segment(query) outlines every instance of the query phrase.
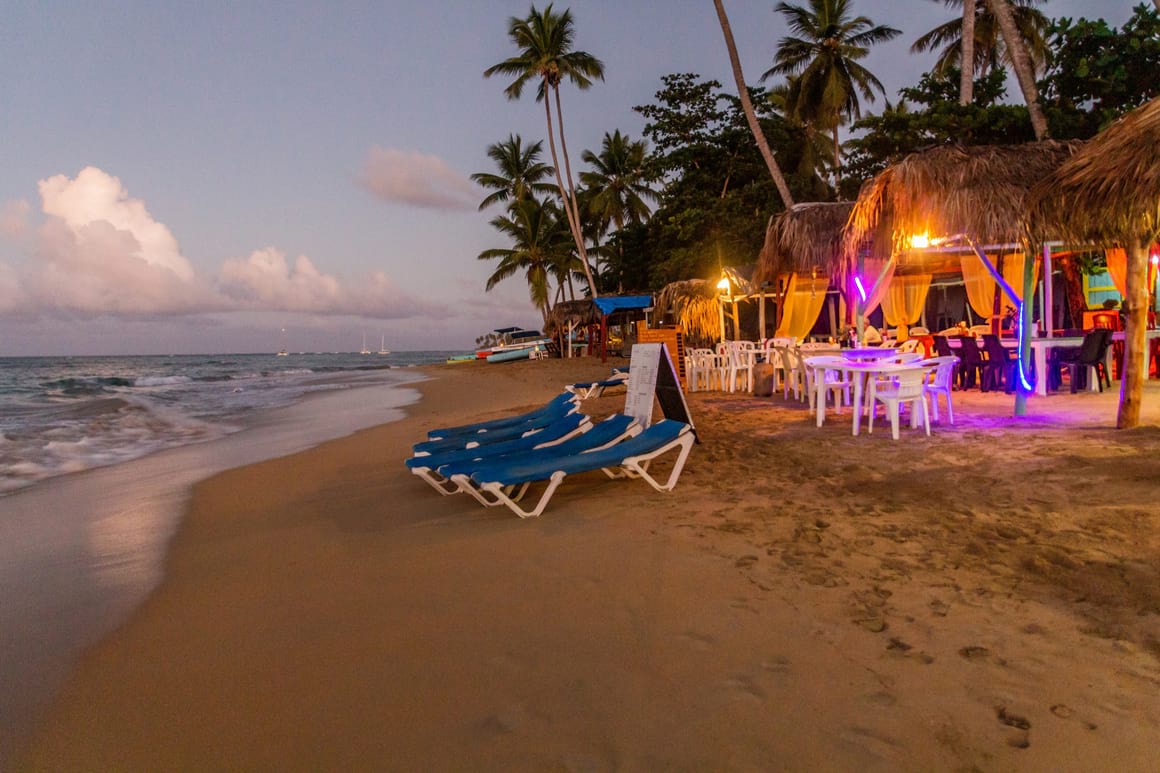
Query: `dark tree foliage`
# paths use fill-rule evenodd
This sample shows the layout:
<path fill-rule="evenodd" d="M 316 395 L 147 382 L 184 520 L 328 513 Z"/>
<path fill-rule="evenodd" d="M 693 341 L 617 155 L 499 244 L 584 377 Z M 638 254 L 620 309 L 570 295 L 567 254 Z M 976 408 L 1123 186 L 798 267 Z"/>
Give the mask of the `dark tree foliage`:
<path fill-rule="evenodd" d="M 625 287 L 641 290 L 657 289 L 674 280 L 713 277 L 721 266 L 752 264 L 760 251 L 768 218 L 781 209 L 780 198 L 746 124 L 739 100 L 723 92 L 720 83 L 687 73 L 664 76 L 654 104 L 633 108 L 647 119 L 643 132 L 652 147 L 649 163 L 653 177 L 665 185 L 658 204 L 643 232 L 626 235 L 637 243 L 630 249 L 626 240 L 626 253 L 633 253 L 632 266 L 623 266 Z M 749 90 L 767 140 L 782 169 L 798 169 L 804 141 L 803 133 L 772 112 L 763 89 Z M 787 177 L 793 195 L 803 201 L 832 199 L 832 194 L 818 175 L 798 172 Z M 646 278 L 647 287 L 636 284 Z"/>
<path fill-rule="evenodd" d="M 959 104 L 959 69 L 949 67 L 945 75 L 924 74 L 917 86 L 899 90 L 902 100 L 897 107 L 887 109 L 880 115 L 870 116 L 854 125 L 861 135 L 847 142 L 847 160 L 848 179 L 843 182 L 843 198 L 855 198 L 862 182 L 909 153 L 931 146 L 959 143 L 969 145 L 998 144 L 1015 144 L 1034 140 L 1034 135 L 1025 106 L 999 103 L 1006 95 L 1004 71 L 993 71 L 975 80 L 975 101 L 966 107 Z"/>
<path fill-rule="evenodd" d="M 1142 4 L 1134 7 L 1132 16 L 1119 31 L 1102 20 L 1064 18 L 1053 21 L 1047 32 L 1051 56 L 1048 68 L 1039 86 L 1053 137 L 1088 139 L 1119 116 L 1160 95 L 1160 13 L 1154 7 Z"/>

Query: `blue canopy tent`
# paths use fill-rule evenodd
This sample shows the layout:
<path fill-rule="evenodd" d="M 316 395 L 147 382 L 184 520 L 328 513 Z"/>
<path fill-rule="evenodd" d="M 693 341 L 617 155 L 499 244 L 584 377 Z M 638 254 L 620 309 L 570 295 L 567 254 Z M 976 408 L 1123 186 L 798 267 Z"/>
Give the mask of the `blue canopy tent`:
<path fill-rule="evenodd" d="M 593 302 L 600 314 L 600 336 L 602 361 L 607 361 L 607 347 L 609 318 L 615 314 L 638 311 L 642 313 L 653 307 L 653 300 L 651 295 L 634 295 L 630 296 L 603 296 L 596 298 Z"/>
<path fill-rule="evenodd" d="M 565 351 L 571 338 L 571 331 L 575 328 L 588 328 L 588 354 L 595 355 L 598 341 L 602 361 L 606 361 L 608 354 L 608 330 L 610 325 L 625 323 L 644 317 L 646 312 L 653 307 L 652 295 L 634 295 L 630 296 L 604 296 L 597 298 L 558 302 L 550 313 L 548 323 L 549 332 L 559 339 L 561 352 Z"/>

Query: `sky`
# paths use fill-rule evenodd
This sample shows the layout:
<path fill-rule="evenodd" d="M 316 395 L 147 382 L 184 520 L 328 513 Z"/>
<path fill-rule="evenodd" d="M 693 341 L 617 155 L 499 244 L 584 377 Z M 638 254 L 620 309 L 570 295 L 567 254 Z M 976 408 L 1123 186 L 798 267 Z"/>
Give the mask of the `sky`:
<path fill-rule="evenodd" d="M 541 326 L 521 276 L 484 291 L 494 263 L 476 259 L 484 249 L 510 246 L 487 224 L 500 210 L 477 211 L 485 193 L 469 180 L 471 173 L 493 170 L 485 149 L 515 132 L 529 142 L 547 137 L 543 109 L 530 89 L 516 102 L 502 95 L 508 81 L 481 73 L 516 52 L 506 33 L 508 17 L 527 15 L 529 0 L 219 1 L 11 0 L 0 27 L 0 356 L 236 352 L 357 350 L 365 337 L 397 350 L 470 350 L 476 337 L 500 326 Z M 606 78 L 586 91 L 563 88 L 564 126 L 575 173 L 582 149 L 598 150 L 604 133 L 618 129 L 638 139 L 644 122 L 632 107 L 653 102 L 664 74 L 691 71 L 735 90 L 712 0 L 575 0 L 555 5 L 573 11 L 577 47 L 603 60 Z M 854 11 L 903 32 L 864 60 L 892 98 L 930 68 L 934 56 L 908 53 L 913 40 L 956 14 L 937 0 L 855 0 Z M 772 2 L 726 1 L 747 81 L 755 85 L 787 31 Z M 1101 17 L 1118 27 L 1132 14 L 1130 0 L 1048 0 L 1042 8 L 1049 17 Z"/>

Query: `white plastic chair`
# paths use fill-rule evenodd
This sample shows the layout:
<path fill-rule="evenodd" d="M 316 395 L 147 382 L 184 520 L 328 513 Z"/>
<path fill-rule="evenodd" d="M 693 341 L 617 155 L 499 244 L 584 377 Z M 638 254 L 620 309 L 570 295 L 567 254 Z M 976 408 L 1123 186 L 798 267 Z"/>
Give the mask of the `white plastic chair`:
<path fill-rule="evenodd" d="M 733 341 L 729 343 L 730 368 L 729 377 L 730 391 L 752 391 L 753 351 L 757 348 L 753 341 Z"/>
<path fill-rule="evenodd" d="M 783 398 L 788 400 L 791 390 L 794 394 L 794 398 L 800 402 L 807 387 L 807 376 L 800 352 L 795 347 L 786 347 L 780 350 L 784 369 Z"/>
<path fill-rule="evenodd" d="M 824 394 L 832 394 L 836 412 L 840 414 L 840 407 L 844 401 L 847 406 L 852 404 L 851 391 L 854 383 L 848 371 L 833 369 L 826 369 L 825 365 L 847 365 L 847 361 L 841 357 L 819 355 L 807 358 L 804 362 L 807 370 L 810 404 L 811 410 L 816 409 L 815 405 L 817 385 L 814 381 L 817 377 L 817 370 L 821 367 L 824 386 Z"/>
<path fill-rule="evenodd" d="M 918 364 L 933 368 L 924 387 L 926 393 L 930 396 L 933 418 L 937 423 L 940 419 L 939 414 L 938 396 L 943 394 L 946 404 L 949 423 L 954 425 L 952 397 L 952 388 L 954 381 L 954 371 L 960 359 L 956 356 L 944 356 L 922 360 Z"/>
<path fill-rule="evenodd" d="M 711 364 L 708 358 L 712 356 L 711 351 L 706 349 L 691 349 L 686 352 L 686 376 L 690 392 L 703 391 L 708 391 L 710 387 L 710 376 L 709 371 Z"/>
<path fill-rule="evenodd" d="M 902 402 L 909 403 L 912 428 L 917 427 L 920 417 L 927 435 L 930 436 L 930 420 L 925 388 L 928 370 L 921 367 L 901 369 L 889 375 L 889 384 L 875 383 L 871 385 L 871 411 L 867 430 L 872 434 L 875 415 L 874 407 L 877 402 L 881 402 L 891 423 L 892 439 L 899 440 L 900 411 Z"/>

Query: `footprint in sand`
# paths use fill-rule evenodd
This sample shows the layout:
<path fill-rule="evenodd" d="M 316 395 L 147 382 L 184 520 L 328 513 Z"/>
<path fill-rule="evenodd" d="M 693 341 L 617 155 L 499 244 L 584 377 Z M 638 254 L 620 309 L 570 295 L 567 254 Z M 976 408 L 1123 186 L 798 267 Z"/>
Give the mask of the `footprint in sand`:
<path fill-rule="evenodd" d="M 782 674 L 789 673 L 791 665 L 789 658 L 785 656 L 777 656 L 761 663 L 763 669 L 772 673 Z"/>
<path fill-rule="evenodd" d="M 1029 732 L 1032 724 L 1024 717 L 1008 712 L 1005 707 L 1001 706 L 997 708 L 997 717 L 1002 724 L 1013 729 L 1008 733 L 1006 741 L 1008 745 L 1017 748 L 1028 748 L 1030 745 Z"/>
<path fill-rule="evenodd" d="M 948 604 L 940 600 L 937 599 L 932 601 L 928 605 L 934 615 L 940 617 L 946 617 L 950 608 Z"/>
<path fill-rule="evenodd" d="M 743 675 L 738 675 L 724 681 L 725 687 L 737 694 L 739 697 L 760 702 L 765 700 L 767 696 L 764 690 L 755 683 L 750 677 Z"/>
<path fill-rule="evenodd" d="M 925 665 L 928 665 L 934 662 L 934 657 L 925 652 L 919 651 L 913 651 L 913 646 L 896 637 L 891 637 L 887 646 L 887 650 L 896 653 Z"/>
<path fill-rule="evenodd" d="M 982 646 L 972 645 L 961 648 L 957 653 L 964 658 L 973 661 L 986 659 L 990 657 L 990 650 Z"/>
<path fill-rule="evenodd" d="M 709 648 L 715 644 L 715 639 L 710 636 L 701 634 L 691 631 L 687 631 L 678 635 L 678 638 L 684 640 L 692 644 L 695 648 L 704 650 Z"/>

